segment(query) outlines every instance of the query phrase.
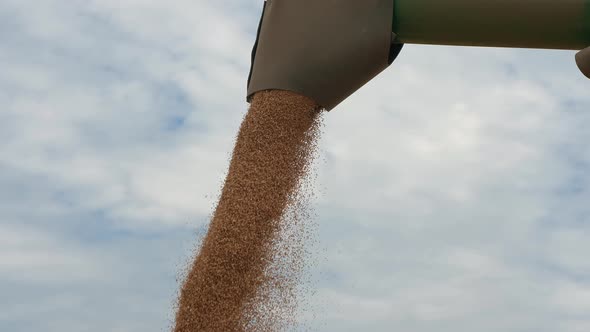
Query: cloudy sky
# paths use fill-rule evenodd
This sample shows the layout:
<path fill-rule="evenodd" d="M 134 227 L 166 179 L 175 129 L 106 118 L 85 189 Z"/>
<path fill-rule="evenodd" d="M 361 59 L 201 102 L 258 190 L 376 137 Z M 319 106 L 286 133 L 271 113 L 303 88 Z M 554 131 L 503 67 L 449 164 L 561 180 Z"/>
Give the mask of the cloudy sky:
<path fill-rule="evenodd" d="M 312 331 L 590 331 L 590 93 L 590 82 L 577 71 L 571 51 L 553 51 L 442 47 L 407 45 L 394 65 L 326 117 L 316 186 L 321 194 L 315 203 L 318 240 L 315 295 L 310 299 L 316 315 L 307 316 Z M 15 332 L 44 331 L 133 332 L 166 331 L 170 323 L 179 272 L 189 258 L 195 241 L 206 225 L 226 171 L 234 137 L 247 106 L 244 99 L 250 52 L 262 4 L 261 0 L 42 0 L 38 1 L 4 0 L 0 2 L 0 330 Z"/>

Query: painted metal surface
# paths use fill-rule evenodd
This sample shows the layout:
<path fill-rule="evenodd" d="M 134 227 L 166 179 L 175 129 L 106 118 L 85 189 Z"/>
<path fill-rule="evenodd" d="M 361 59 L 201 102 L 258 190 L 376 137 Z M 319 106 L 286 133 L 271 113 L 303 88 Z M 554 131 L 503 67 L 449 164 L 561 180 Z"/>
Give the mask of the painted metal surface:
<path fill-rule="evenodd" d="M 251 75 L 247 92 L 248 97 L 259 91 L 276 89 L 292 91 L 309 97 L 329 111 L 389 66 L 401 48 L 401 45 L 392 45 L 393 0 L 343 0 L 339 1 L 325 0 L 267 0 L 260 27 L 259 38 L 254 48 Z"/>
<path fill-rule="evenodd" d="M 397 34 L 399 42 L 406 43 L 448 45 L 559 49 L 580 50 L 590 46 L 590 0 L 411 0 L 395 0 L 393 31 Z"/>

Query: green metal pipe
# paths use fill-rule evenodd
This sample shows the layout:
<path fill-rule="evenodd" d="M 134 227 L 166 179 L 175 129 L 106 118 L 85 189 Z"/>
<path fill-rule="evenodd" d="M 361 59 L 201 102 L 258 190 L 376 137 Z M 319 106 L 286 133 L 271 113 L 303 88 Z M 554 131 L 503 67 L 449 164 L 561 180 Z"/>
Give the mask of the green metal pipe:
<path fill-rule="evenodd" d="M 580 50 L 590 46 L 590 0 L 423 0 L 395 0 L 393 32 L 397 34 L 397 41 L 405 43 L 449 45 L 560 49 Z"/>

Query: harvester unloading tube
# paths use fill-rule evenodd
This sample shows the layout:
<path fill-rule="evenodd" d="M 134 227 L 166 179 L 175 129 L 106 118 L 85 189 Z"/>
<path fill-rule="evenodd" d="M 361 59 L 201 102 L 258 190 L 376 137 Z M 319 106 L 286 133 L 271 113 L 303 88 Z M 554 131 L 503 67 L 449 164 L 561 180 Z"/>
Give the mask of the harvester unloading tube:
<path fill-rule="evenodd" d="M 280 89 L 299 93 L 312 99 L 329 110 L 333 108 L 391 64 L 400 52 L 404 44 L 422 44 L 555 49 L 577 50 L 576 62 L 583 73 L 590 78 L 590 0 L 373 0 L 267 0 L 259 28 L 258 38 L 253 50 L 251 74 L 248 83 L 248 97 L 261 90 Z"/>

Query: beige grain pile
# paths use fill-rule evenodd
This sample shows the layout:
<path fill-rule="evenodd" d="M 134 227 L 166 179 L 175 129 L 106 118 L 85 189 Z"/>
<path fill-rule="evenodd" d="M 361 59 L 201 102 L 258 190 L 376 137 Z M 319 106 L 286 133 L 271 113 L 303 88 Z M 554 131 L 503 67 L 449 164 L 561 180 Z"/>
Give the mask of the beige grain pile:
<path fill-rule="evenodd" d="M 310 235 L 308 202 L 311 193 L 309 176 L 320 130 L 320 109 L 312 100 L 290 92 L 280 91 L 269 91 L 256 94 L 244 119 L 237 138 L 226 180 L 206 236 L 181 289 L 174 328 L 174 332 L 205 332 L 278 331 L 288 329 L 296 324 L 298 286 L 302 281 L 306 251 L 305 247 Z"/>

